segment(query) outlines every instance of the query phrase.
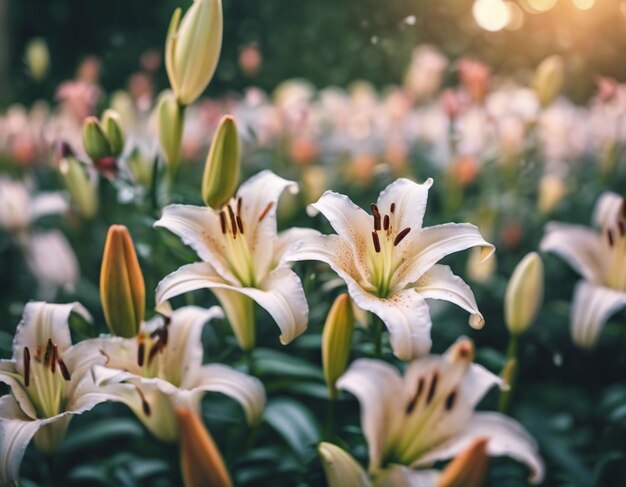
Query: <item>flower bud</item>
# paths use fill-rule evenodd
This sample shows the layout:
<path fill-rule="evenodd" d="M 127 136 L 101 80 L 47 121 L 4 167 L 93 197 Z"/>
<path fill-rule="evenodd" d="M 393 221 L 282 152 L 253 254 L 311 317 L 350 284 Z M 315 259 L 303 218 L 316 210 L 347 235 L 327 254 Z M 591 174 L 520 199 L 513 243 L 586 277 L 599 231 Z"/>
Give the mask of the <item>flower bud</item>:
<path fill-rule="evenodd" d="M 487 450 L 488 438 L 482 437 L 474 440 L 469 446 L 447 465 L 437 483 L 437 487 L 482 487 L 487 473 L 489 461 Z"/>
<path fill-rule="evenodd" d="M 564 84 L 565 70 L 563 59 L 557 55 L 552 55 L 543 60 L 537 68 L 533 76 L 532 82 L 532 86 L 536 93 L 542 107 L 547 107 L 558 97 Z"/>
<path fill-rule="evenodd" d="M 354 326 L 354 315 L 352 309 L 352 304 L 349 295 L 344 293 L 339 296 L 335 301 L 327 317 L 324 327 L 322 338 L 322 359 L 324 375 L 330 398 L 336 397 L 337 393 L 335 386 L 337 379 L 345 372 L 348 361 L 351 345 Z"/>
<path fill-rule="evenodd" d="M 50 58 L 48 46 L 45 40 L 41 38 L 34 38 L 28 42 L 26 47 L 25 58 L 29 73 L 33 80 L 40 82 L 45 78 L 49 70 L 50 64 Z"/>
<path fill-rule="evenodd" d="M 122 225 L 112 225 L 109 229 L 105 245 L 100 277 L 100 292 L 103 310 L 108 327 L 114 335 L 130 338 L 135 336 L 144 317 L 145 301 L 145 286 L 143 277 L 134 248 L 132 239 L 126 227 Z"/>
<path fill-rule="evenodd" d="M 136 182 L 137 182 L 145 188 L 150 188 L 152 185 L 154 166 L 154 160 L 150 160 L 149 156 L 145 156 L 140 149 L 135 147 L 126 160 L 128 168 Z"/>
<path fill-rule="evenodd" d="M 550 214 L 566 194 L 567 190 L 562 178 L 558 176 L 549 174 L 543 176 L 540 181 L 539 184 L 538 207 L 542 214 Z"/>
<path fill-rule="evenodd" d="M 166 92 L 161 96 L 157 107 L 158 125 L 158 133 L 159 143 L 163 156 L 168 167 L 169 173 L 172 178 L 176 173 L 178 168 L 180 156 L 180 151 L 184 121 L 184 113 L 182 109 L 171 92 Z"/>
<path fill-rule="evenodd" d="M 240 164 L 240 142 L 235 121 L 232 116 L 226 115 L 222 119 L 215 133 L 206 162 L 202 182 L 202 196 L 205 204 L 217 210 L 223 207 L 235 193 L 239 182 Z"/>
<path fill-rule="evenodd" d="M 356 461 L 352 456 L 341 448 L 331 443 L 322 442 L 317 447 L 329 487 L 343 487 L 347 486 L 354 487 L 369 487 L 372 485 L 367 475 L 364 470 Z"/>
<path fill-rule="evenodd" d="M 59 160 L 59 171 L 63 179 L 65 185 L 71 196 L 72 201 L 79 212 L 83 217 L 89 219 L 94 217 L 98 210 L 98 197 L 96 183 L 89 173 L 89 169 L 82 163 L 72 155 L 68 155 Z"/>
<path fill-rule="evenodd" d="M 119 157 L 124 149 L 124 135 L 121 126 L 121 119 L 118 113 L 108 108 L 104 113 L 102 117 L 102 123 L 101 123 L 103 131 L 109 143 L 111 151 L 111 155 L 115 157 Z"/>
<path fill-rule="evenodd" d="M 466 266 L 466 273 L 471 280 L 478 283 L 485 283 L 489 281 L 495 272 L 497 265 L 497 259 L 495 253 L 487 259 L 484 259 L 483 252 L 483 248 L 475 247 L 470 251 Z"/>
<path fill-rule="evenodd" d="M 232 487 L 232 481 L 223 459 L 214 441 L 198 415 L 190 409 L 178 407 L 176 413 L 180 431 L 181 470 L 185 487 Z"/>
<path fill-rule="evenodd" d="M 505 321 L 510 332 L 515 335 L 520 335 L 525 332 L 535 318 L 543 299 L 544 274 L 542 260 L 536 252 L 531 252 L 517 265 L 507 286 L 505 300 Z"/>
<path fill-rule="evenodd" d="M 221 49 L 223 24 L 221 0 L 195 0 L 182 19 L 180 8 L 175 11 L 171 20 L 167 35 L 165 49 L 165 58 L 166 68 L 171 87 L 179 104 L 186 106 L 194 102 L 206 88 L 213 76 L 218 62 Z"/>
<path fill-rule="evenodd" d="M 95 162 L 101 159 L 108 158 L 113 156 L 112 150 L 106 135 L 101 126 L 97 118 L 93 116 L 90 116 L 85 119 L 83 123 L 82 138 L 85 151 L 90 158 Z"/>

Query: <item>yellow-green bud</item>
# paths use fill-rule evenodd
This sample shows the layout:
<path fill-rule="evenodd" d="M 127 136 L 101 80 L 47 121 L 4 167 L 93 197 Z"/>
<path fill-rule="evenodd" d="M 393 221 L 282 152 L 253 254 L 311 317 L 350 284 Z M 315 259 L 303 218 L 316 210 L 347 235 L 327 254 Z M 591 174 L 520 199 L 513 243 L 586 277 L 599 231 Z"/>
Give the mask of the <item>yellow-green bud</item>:
<path fill-rule="evenodd" d="M 215 133 L 206 162 L 202 182 L 202 197 L 206 205 L 216 209 L 222 208 L 231 198 L 235 193 L 239 182 L 240 164 L 240 143 L 235 120 L 231 115 L 226 115 L 222 119 Z"/>
<path fill-rule="evenodd" d="M 567 193 L 568 192 L 562 177 L 548 174 L 542 177 L 539 183 L 538 208 L 544 214 L 550 214 Z"/>
<path fill-rule="evenodd" d="M 144 316 L 145 304 L 145 286 L 143 277 L 135 251 L 132 239 L 126 227 L 122 225 L 112 225 L 109 229 L 105 245 L 100 277 L 100 292 L 103 310 L 108 327 L 114 335 L 130 338 L 136 336 Z"/>
<path fill-rule="evenodd" d="M 150 188 L 152 184 L 154 167 L 154 161 L 147 158 L 139 148 L 134 148 L 126 160 L 129 170 L 137 182 L 145 188 Z"/>
<path fill-rule="evenodd" d="M 345 372 L 349 357 L 354 327 L 354 314 L 350 297 L 344 293 L 339 296 L 335 301 L 327 317 L 324 327 L 322 338 L 322 361 L 325 380 L 327 385 L 330 397 L 333 398 L 338 394 L 335 385 L 338 378 Z"/>
<path fill-rule="evenodd" d="M 195 0 L 185 14 L 181 21 L 181 10 L 177 9 L 173 15 L 168 30 L 165 48 L 165 63 L 171 87 L 175 94 L 177 100 L 181 105 L 186 106 L 194 102 L 206 88 L 213 76 L 219 59 L 222 41 L 223 21 L 221 0 Z"/>
<path fill-rule="evenodd" d="M 526 331 L 536 316 L 542 303 L 543 298 L 544 280 L 543 262 L 537 252 L 531 252 L 517 265 L 507 286 L 505 300 L 505 321 L 510 332 L 515 335 L 520 335 Z"/>
<path fill-rule="evenodd" d="M 331 443 L 321 442 L 317 448 L 319 454 L 329 487 L 371 487 L 372 484 L 364 470 L 351 455 L 341 448 Z"/>
<path fill-rule="evenodd" d="M 108 109 L 103 113 L 101 125 L 110 147 L 112 156 L 119 157 L 123 151 L 124 147 L 124 135 L 121 126 L 121 119 L 118 113 L 110 109 Z"/>
<path fill-rule="evenodd" d="M 98 210 L 98 197 L 96 183 L 89 175 L 88 170 L 81 162 L 72 155 L 68 155 L 59 161 L 59 171 L 63 179 L 63 181 L 71 196 L 73 203 L 83 217 L 89 219 L 95 216 Z"/>
<path fill-rule="evenodd" d="M 83 121 L 82 137 L 84 148 L 86 153 L 94 162 L 104 158 L 111 157 L 112 153 L 110 145 L 106 135 L 103 130 L 101 125 L 97 118 L 93 116 L 89 116 Z"/>
<path fill-rule="evenodd" d="M 532 86 L 538 96 L 541 107 L 547 107 L 557 98 L 560 93 L 564 83 L 565 75 L 565 68 L 563 59 L 557 55 L 552 55 L 543 60 L 537 68 L 533 76 L 532 82 Z"/>
<path fill-rule="evenodd" d="M 180 157 L 180 151 L 184 121 L 184 112 L 171 92 L 166 92 L 161 96 L 157 107 L 158 123 L 158 134 L 159 142 L 163 156 L 168 167 L 170 177 L 173 178 L 177 171 Z"/>
<path fill-rule="evenodd" d="M 48 72 L 50 63 L 49 49 L 44 39 L 40 38 L 33 38 L 27 45 L 25 55 L 27 66 L 31 77 L 36 81 L 42 81 L 46 76 Z"/>

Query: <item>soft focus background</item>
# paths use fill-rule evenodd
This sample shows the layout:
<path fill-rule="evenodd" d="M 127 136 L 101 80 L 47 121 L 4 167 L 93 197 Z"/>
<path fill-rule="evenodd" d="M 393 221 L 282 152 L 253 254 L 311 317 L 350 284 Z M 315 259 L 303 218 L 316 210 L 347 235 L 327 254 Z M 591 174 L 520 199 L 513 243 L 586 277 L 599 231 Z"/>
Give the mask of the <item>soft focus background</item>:
<path fill-rule="evenodd" d="M 303 193 L 280 208 L 279 227 L 310 226 L 329 232 L 327 223 L 306 216 L 305 206 L 329 188 L 345 193 L 365 208 L 395 177 L 434 178 L 425 224 L 472 221 L 499 250 L 491 265 L 478 267 L 476 255 L 466 251 L 445 261 L 471 285 L 487 324 L 482 332 L 468 328 L 466 313 L 450 305 L 432 305 L 434 351 L 440 353 L 464 333 L 476 341 L 477 361 L 498 374 L 504 365 L 508 334 L 503 318 L 503 294 L 514 267 L 526 253 L 537 250 L 548 220 L 590 225 L 593 204 L 604 190 L 626 193 L 625 151 L 626 75 L 626 0 L 224 0 L 224 42 L 217 73 L 202 99 L 188 109 L 181 170 L 171 201 L 200 204 L 198 181 L 215 126 L 223 112 L 236 114 L 244 145 L 244 177 L 266 167 L 301 183 Z M 0 0 L 0 170 L 25 184 L 20 190 L 0 185 L 0 356 L 10 358 L 11 341 L 25 302 L 33 298 L 61 302 L 80 300 L 95 315 L 95 325 L 73 323 L 75 340 L 106 331 L 99 302 L 98 279 L 105 234 L 110 223 L 125 223 L 132 233 L 146 281 L 148 311 L 153 306 L 153 290 L 161 277 L 197 257 L 169 233 L 151 228 L 160 211 L 149 190 L 156 145 L 150 112 L 159 93 L 169 86 L 161 58 L 167 26 L 173 10 L 185 3 L 173 0 Z M 623 311 L 610 319 L 594 349 L 579 349 L 571 341 L 568 315 L 577 274 L 558 258 L 543 254 L 546 270 L 545 304 L 533 327 L 521 338 L 519 386 L 510 413 L 536 437 L 547 466 L 546 486 L 626 486 L 626 329 Z M 265 422 L 254 434 L 243 428 L 241 411 L 229 401 L 212 394 L 205 402 L 205 418 L 240 485 L 315 486 L 325 482 L 313 445 L 324 437 L 326 398 L 319 358 L 321 328 L 332 300 L 342 289 L 331 271 L 313 262 L 295 265 L 304 282 L 311 310 L 309 331 L 286 348 L 279 345 L 274 322 L 261 313 L 254 373 L 263 380 L 271 400 Z M 157 443 L 123 406 L 106 404 L 75 420 L 52 470 L 59 485 L 175 485 L 179 480 L 176 448 Z M 62 140 L 84 159 L 80 136 L 81 119 L 113 105 L 126 122 L 127 148 L 120 176 L 112 181 L 99 174 L 98 211 L 90 215 L 68 193 L 55 149 Z M 553 54 L 561 55 L 566 70 L 562 90 L 542 108 L 529 85 L 539 62 Z M 243 367 L 244 360 L 224 322 L 205 328 L 206 359 Z M 365 465 L 367 452 L 360 432 L 356 402 L 345 398 L 339 402 L 338 431 L 355 457 Z M 71 208 L 59 215 L 20 219 L 20 212 L 39 191 L 62 191 Z M 509 459 L 493 460 L 488 486 L 526 486 L 527 470 Z M 51 472 L 31 446 L 22 466 L 26 486 L 44 485 Z M 368 331 L 358 329 L 352 358 L 371 354 Z M 215 301 L 206 291 L 174 301 L 207 306 Z M 498 395 L 493 390 L 483 405 L 494 410 Z M 140 177 L 132 164 L 150 168 Z"/>

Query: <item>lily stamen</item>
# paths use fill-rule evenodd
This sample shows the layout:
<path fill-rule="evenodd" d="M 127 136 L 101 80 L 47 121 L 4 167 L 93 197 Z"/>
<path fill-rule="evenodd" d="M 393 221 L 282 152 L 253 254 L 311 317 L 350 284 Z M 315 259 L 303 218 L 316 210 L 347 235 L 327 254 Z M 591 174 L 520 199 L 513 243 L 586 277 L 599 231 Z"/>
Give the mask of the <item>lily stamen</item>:
<path fill-rule="evenodd" d="M 406 237 L 411 230 L 411 228 L 407 227 L 397 234 L 397 235 L 394 240 L 393 244 L 394 246 L 398 246 L 402 240 Z"/>
<path fill-rule="evenodd" d="M 138 351 L 137 362 L 139 367 L 143 367 L 144 362 L 145 358 L 145 345 L 142 338 L 139 338 Z"/>
<path fill-rule="evenodd" d="M 261 222 L 266 216 L 269 212 L 273 206 L 273 202 L 270 202 L 265 208 L 260 215 L 258 221 Z"/>
<path fill-rule="evenodd" d="M 51 339 L 49 337 L 47 344 L 46 351 L 45 351 L 43 363 L 46 368 L 49 364 L 52 351 L 52 347 L 53 347 Z"/>
<path fill-rule="evenodd" d="M 237 233 L 237 224 L 235 216 L 233 211 L 230 205 L 227 205 L 227 208 L 230 220 L 232 233 L 234 239 L 236 239 Z"/>
<path fill-rule="evenodd" d="M 222 232 L 225 236 L 226 232 L 226 217 L 224 212 L 222 209 L 219 214 L 221 227 Z"/>
<path fill-rule="evenodd" d="M 145 397 L 145 396 L 142 390 L 138 387 L 136 389 L 140 397 L 142 404 L 142 408 L 143 412 L 146 416 L 150 416 L 151 414 L 151 409 L 149 404 Z"/>
<path fill-rule="evenodd" d="M 384 217 L 383 225 L 383 229 L 386 231 L 388 231 L 390 227 L 390 219 L 389 215 L 386 214 Z"/>
<path fill-rule="evenodd" d="M 435 372 L 431 381 L 426 401 L 426 404 L 429 405 L 434 397 L 435 395 L 436 390 L 438 381 L 438 374 L 439 373 Z"/>
<path fill-rule="evenodd" d="M 446 410 L 449 411 L 454 407 L 456 401 L 457 391 L 453 391 L 448 395 L 446 399 L 445 406 Z"/>
<path fill-rule="evenodd" d="M 372 203 L 371 208 L 373 213 L 374 221 L 374 230 L 377 231 L 381 229 L 381 215 L 378 208 L 376 204 Z"/>
<path fill-rule="evenodd" d="M 31 360 L 30 353 L 28 347 L 24 347 L 23 366 L 24 364 L 24 381 L 25 387 L 29 387 L 30 379 L 30 358 Z"/>
<path fill-rule="evenodd" d="M 52 350 L 52 354 L 50 364 L 50 370 L 52 374 L 54 374 L 56 370 L 56 365 L 58 357 L 58 349 L 56 344 L 54 344 Z"/>
<path fill-rule="evenodd" d="M 62 359 L 58 358 L 57 360 L 61 374 L 66 381 L 70 381 L 71 379 L 71 375 L 66 365 Z"/>
<path fill-rule="evenodd" d="M 373 243 L 376 253 L 380 253 L 381 252 L 381 248 L 379 239 L 378 234 L 374 231 L 372 234 Z"/>

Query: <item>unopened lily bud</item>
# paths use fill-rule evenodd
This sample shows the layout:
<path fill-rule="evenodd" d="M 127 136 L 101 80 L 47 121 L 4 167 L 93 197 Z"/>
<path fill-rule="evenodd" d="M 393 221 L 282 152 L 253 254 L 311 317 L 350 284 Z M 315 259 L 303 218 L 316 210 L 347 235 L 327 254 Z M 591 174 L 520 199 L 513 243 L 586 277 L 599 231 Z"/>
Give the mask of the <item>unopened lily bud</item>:
<path fill-rule="evenodd" d="M 101 159 L 112 157 L 113 155 L 108 139 L 100 123 L 96 117 L 90 116 L 85 119 L 83 123 L 82 138 L 85 151 L 90 158 L 95 162 L 99 161 Z"/>
<path fill-rule="evenodd" d="M 33 38 L 27 45 L 25 55 L 26 62 L 30 76 L 36 81 L 42 81 L 46 76 L 48 72 L 50 64 L 50 59 L 49 50 L 46 41 L 41 38 Z"/>
<path fill-rule="evenodd" d="M 152 184 L 154 167 L 154 160 L 151 160 L 143 154 L 141 150 L 136 147 L 130 154 L 126 160 L 127 165 L 135 180 L 141 185 L 146 188 L 150 188 Z"/>
<path fill-rule="evenodd" d="M 339 296 L 335 301 L 327 317 L 324 327 L 322 338 L 322 361 L 325 380 L 327 385 L 330 398 L 336 397 L 337 393 L 335 386 L 337 379 L 345 372 L 349 357 L 354 327 L 354 315 L 352 309 L 352 303 L 349 295 L 344 293 Z"/>
<path fill-rule="evenodd" d="M 90 176 L 87 167 L 72 155 L 68 155 L 59 160 L 59 171 L 63 179 L 63 181 L 71 196 L 72 201 L 79 212 L 83 217 L 89 219 L 95 216 L 98 210 L 98 197 L 96 183 Z"/>
<path fill-rule="evenodd" d="M 481 487 L 484 483 L 488 468 L 489 460 L 487 450 L 488 438 L 482 437 L 475 440 L 451 462 L 447 465 L 437 483 L 437 487 Z"/>
<path fill-rule="evenodd" d="M 517 265 L 507 286 L 505 300 L 505 321 L 510 332 L 514 335 L 519 335 L 525 332 L 536 316 L 543 300 L 544 277 L 543 264 L 539 255 L 535 252 L 531 252 Z"/>
<path fill-rule="evenodd" d="M 479 283 L 486 283 L 493 275 L 497 266 L 497 259 L 495 254 L 484 260 L 483 251 L 480 247 L 474 247 L 470 251 L 466 266 L 466 271 L 469 278 L 473 281 Z"/>
<path fill-rule="evenodd" d="M 235 193 L 239 182 L 240 164 L 240 143 L 235 119 L 229 115 L 224 115 L 215 133 L 206 162 L 202 182 L 202 196 L 205 204 L 217 210 L 223 207 L 232 197 Z"/>
<path fill-rule="evenodd" d="M 532 82 L 532 86 L 536 93 L 542 107 L 547 107 L 557 98 L 560 93 L 564 83 L 565 73 L 565 68 L 563 60 L 559 55 L 552 55 L 543 60 L 537 68 L 533 76 Z"/>
<path fill-rule="evenodd" d="M 187 408 L 177 407 L 176 414 L 180 432 L 180 443 L 181 465 L 182 474 L 185 487 L 232 487 L 232 481 L 223 459 L 214 441 L 202 421 L 195 412 Z"/>
<path fill-rule="evenodd" d="M 109 144 L 112 156 L 119 157 L 123 151 L 124 147 L 124 135 L 121 126 L 121 119 L 118 113 L 110 109 L 108 109 L 103 113 L 101 126 Z"/>
<path fill-rule="evenodd" d="M 184 121 L 184 113 L 182 109 L 171 92 L 166 92 L 161 97 L 157 108 L 158 122 L 158 135 L 160 147 L 171 177 L 175 175 L 178 168 L 180 156 L 180 151 Z"/>
<path fill-rule="evenodd" d="M 552 212 L 557 205 L 563 198 L 567 191 L 565 184 L 562 178 L 558 176 L 549 174 L 542 177 L 539 183 L 538 208 L 544 214 L 548 214 Z"/>
<path fill-rule="evenodd" d="M 319 454 L 329 487 L 343 487 L 347 486 L 354 487 L 369 487 L 372 485 L 367 475 L 364 470 L 351 455 L 341 448 L 331 443 L 323 442 L 317 446 Z"/>
<path fill-rule="evenodd" d="M 105 245 L 100 277 L 100 294 L 105 318 L 110 331 L 115 335 L 130 338 L 136 336 L 144 316 L 145 302 L 145 286 L 143 277 L 135 251 L 132 239 L 126 227 L 122 225 L 112 225 L 109 229 Z"/>
<path fill-rule="evenodd" d="M 167 72 L 171 87 L 179 104 L 186 106 L 194 102 L 205 89 L 213 77 L 220 55 L 222 40 L 223 21 L 221 0 L 195 0 L 182 18 L 180 8 L 175 11 L 171 20 L 167 35 L 165 49 L 165 60 Z"/>

